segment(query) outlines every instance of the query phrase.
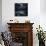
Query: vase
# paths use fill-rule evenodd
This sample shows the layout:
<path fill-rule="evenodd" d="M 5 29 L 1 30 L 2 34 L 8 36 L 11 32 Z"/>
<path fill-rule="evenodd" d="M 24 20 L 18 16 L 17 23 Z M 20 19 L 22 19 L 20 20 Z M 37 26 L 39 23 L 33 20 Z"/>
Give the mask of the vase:
<path fill-rule="evenodd" d="M 39 40 L 39 46 L 45 46 L 45 41 L 41 40 Z"/>

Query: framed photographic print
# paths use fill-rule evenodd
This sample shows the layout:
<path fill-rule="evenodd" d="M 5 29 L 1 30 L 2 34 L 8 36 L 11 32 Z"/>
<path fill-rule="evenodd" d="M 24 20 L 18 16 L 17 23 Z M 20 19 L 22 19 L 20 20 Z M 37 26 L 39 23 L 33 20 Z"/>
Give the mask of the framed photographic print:
<path fill-rule="evenodd" d="M 28 3 L 15 3 L 15 16 L 28 16 Z"/>

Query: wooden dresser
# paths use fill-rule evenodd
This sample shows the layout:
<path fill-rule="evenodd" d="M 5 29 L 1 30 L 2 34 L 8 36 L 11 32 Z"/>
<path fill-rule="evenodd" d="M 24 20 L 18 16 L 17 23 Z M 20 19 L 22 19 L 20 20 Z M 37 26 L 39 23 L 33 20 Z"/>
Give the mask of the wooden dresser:
<path fill-rule="evenodd" d="M 22 46 L 33 46 L 33 30 L 31 29 L 33 29 L 32 25 L 34 24 L 32 23 L 6 23 L 10 26 L 8 27 L 10 32 L 12 33 L 12 37 L 13 41 L 20 43 L 22 43 Z"/>

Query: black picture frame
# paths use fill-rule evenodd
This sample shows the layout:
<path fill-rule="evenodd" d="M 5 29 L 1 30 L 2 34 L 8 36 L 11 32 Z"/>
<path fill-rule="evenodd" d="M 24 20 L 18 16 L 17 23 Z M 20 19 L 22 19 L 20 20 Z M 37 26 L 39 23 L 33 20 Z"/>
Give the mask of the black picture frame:
<path fill-rule="evenodd" d="M 28 3 L 15 3 L 15 16 L 28 16 Z"/>

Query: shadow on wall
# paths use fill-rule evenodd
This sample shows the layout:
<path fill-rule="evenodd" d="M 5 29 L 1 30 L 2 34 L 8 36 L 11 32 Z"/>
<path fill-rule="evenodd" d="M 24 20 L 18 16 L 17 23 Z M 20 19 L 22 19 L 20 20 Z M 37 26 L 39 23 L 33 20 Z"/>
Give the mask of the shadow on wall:
<path fill-rule="evenodd" d="M 2 31 L 2 0 L 0 0 L 0 31 Z"/>
<path fill-rule="evenodd" d="M 41 12 L 46 13 L 46 0 L 40 0 L 40 8 Z"/>

